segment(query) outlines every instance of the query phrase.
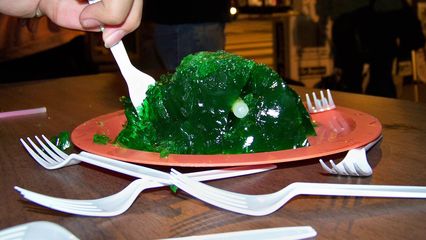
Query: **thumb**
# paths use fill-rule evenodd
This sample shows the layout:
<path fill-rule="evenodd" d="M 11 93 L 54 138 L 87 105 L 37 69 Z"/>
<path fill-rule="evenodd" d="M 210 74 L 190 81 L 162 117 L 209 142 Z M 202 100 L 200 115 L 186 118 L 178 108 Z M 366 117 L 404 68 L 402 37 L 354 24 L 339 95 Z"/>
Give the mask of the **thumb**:
<path fill-rule="evenodd" d="M 95 27 L 95 22 L 98 26 L 103 25 L 119 25 L 123 23 L 127 18 L 133 5 L 134 0 L 124 0 L 120 1 L 114 0 L 101 0 L 103 1 L 95 0 L 89 0 L 90 5 L 86 6 L 84 10 L 80 13 L 80 21 L 84 27 L 89 28 Z"/>

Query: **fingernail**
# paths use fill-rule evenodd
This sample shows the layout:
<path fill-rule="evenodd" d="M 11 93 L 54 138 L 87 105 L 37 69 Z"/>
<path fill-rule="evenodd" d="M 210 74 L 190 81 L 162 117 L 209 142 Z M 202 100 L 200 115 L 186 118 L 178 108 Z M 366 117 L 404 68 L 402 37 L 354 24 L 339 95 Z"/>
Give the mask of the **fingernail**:
<path fill-rule="evenodd" d="M 104 37 L 105 47 L 108 48 L 112 47 L 113 46 L 121 40 L 126 34 L 127 33 L 123 30 L 118 30 L 113 32 L 107 36 Z"/>
<path fill-rule="evenodd" d="M 95 19 L 83 19 L 81 23 L 84 28 L 96 28 L 102 25 L 101 24 L 101 23 Z"/>

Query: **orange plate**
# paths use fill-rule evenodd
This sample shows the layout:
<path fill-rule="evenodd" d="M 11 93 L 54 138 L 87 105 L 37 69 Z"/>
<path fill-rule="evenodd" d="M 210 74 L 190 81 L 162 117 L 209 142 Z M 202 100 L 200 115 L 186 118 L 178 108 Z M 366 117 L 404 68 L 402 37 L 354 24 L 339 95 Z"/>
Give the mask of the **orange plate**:
<path fill-rule="evenodd" d="M 82 150 L 107 157 L 134 163 L 168 166 L 197 167 L 213 167 L 232 166 L 251 165 L 286 162 L 310 159 L 338 153 L 363 146 L 376 139 L 381 134 L 382 128 L 381 124 L 378 119 L 368 114 L 348 108 L 339 107 L 335 109 L 321 113 L 313 114 L 312 118 L 317 125 L 316 130 L 317 136 L 313 137 L 309 137 L 310 146 L 302 148 L 269 152 L 242 154 L 193 155 L 181 154 L 171 154 L 166 158 L 160 158 L 159 153 L 142 151 L 124 148 L 111 144 L 103 145 L 94 143 L 93 138 L 94 134 L 105 134 L 113 140 L 117 136 L 126 120 L 123 111 L 119 111 L 97 117 L 86 122 L 74 129 L 71 136 L 72 142 Z"/>

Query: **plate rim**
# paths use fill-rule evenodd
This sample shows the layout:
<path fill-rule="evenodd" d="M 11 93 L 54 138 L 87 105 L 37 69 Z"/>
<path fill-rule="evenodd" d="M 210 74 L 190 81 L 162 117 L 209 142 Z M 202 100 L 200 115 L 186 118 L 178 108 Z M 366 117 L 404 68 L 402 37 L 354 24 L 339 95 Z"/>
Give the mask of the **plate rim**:
<path fill-rule="evenodd" d="M 121 147 L 111 144 L 104 145 L 96 144 L 92 141 L 88 144 L 81 141 L 88 138 L 92 139 L 94 134 L 96 133 L 94 129 L 90 129 L 89 127 L 101 121 L 115 117 L 120 116 L 124 117 L 124 110 L 120 110 L 95 117 L 86 121 L 74 128 L 71 134 L 71 140 L 73 144 L 82 150 L 118 160 L 140 164 L 145 164 L 162 166 L 185 167 L 218 167 L 269 164 L 306 160 L 331 155 L 339 153 L 363 146 L 376 139 L 382 134 L 382 126 L 379 120 L 375 117 L 369 114 L 354 109 L 342 107 L 337 108 L 326 112 L 311 114 L 313 120 L 320 114 L 327 114 L 327 112 L 336 111 L 353 116 L 357 124 L 351 133 L 362 131 L 358 129 L 360 126 L 356 120 L 363 118 L 368 119 L 363 121 L 362 127 L 374 126 L 371 130 L 375 130 L 372 132 L 363 132 L 363 139 L 348 139 L 348 136 L 340 137 L 342 147 L 329 149 L 322 151 L 310 151 L 313 149 L 320 148 L 320 145 L 311 146 L 300 148 L 267 152 L 236 154 L 217 154 L 211 155 L 179 154 L 171 154 L 166 158 L 160 158 L 160 154 L 156 152 L 149 152 Z M 84 138 L 80 137 L 79 132 L 84 130 L 87 134 Z M 88 127 L 90 131 L 84 129 Z M 204 161 L 199 161 L 200 157 Z"/>

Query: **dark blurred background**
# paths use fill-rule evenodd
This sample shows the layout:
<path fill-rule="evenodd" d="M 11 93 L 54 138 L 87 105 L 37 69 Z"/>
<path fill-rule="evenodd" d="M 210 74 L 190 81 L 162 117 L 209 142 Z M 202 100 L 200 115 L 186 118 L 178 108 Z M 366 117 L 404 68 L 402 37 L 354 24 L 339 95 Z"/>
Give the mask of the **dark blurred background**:
<path fill-rule="evenodd" d="M 225 50 L 270 66 L 291 83 L 311 87 L 317 86 L 320 81 L 332 77 L 335 71 L 330 36 L 331 21 L 326 29 L 318 24 L 318 15 L 315 7 L 317 0 L 232 0 L 228 21 L 225 27 L 226 42 Z M 118 68 L 109 50 L 103 47 L 100 33 L 67 33 L 67 38 L 58 37 L 66 32 L 39 20 L 21 20 L 11 19 L 5 16 L 0 16 L 0 26 L 1 30 L 0 43 L 0 83 L 53 78 L 107 72 L 117 72 Z M 393 74 L 398 93 L 398 98 L 416 101 L 426 102 L 426 90 L 422 81 L 426 81 L 426 65 L 423 54 L 419 53 L 416 57 L 416 65 L 413 69 L 413 58 L 398 59 L 395 63 Z M 152 26 L 143 20 L 140 29 L 125 37 L 124 42 L 133 64 L 142 70 L 156 77 L 166 72 L 160 61 L 153 45 Z M 408 1 L 418 15 L 424 30 L 426 25 L 426 1 Z M 416 81 L 412 82 L 414 68 L 417 73 Z M 415 100 L 414 90 L 420 94 Z M 50 39 L 46 31 L 54 35 Z M 368 82 L 368 74 L 365 74 L 366 82 Z M 44 30 L 45 34 L 38 34 Z M 57 40 L 58 44 L 51 44 Z M 17 28 L 21 29 L 15 32 Z"/>

